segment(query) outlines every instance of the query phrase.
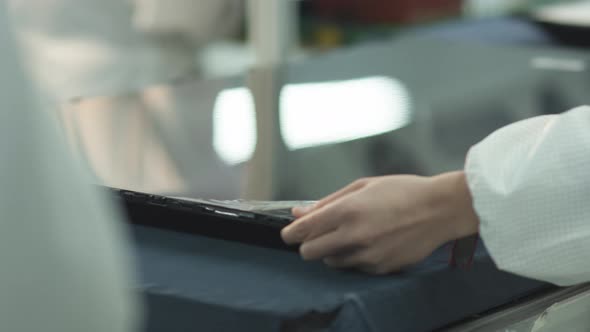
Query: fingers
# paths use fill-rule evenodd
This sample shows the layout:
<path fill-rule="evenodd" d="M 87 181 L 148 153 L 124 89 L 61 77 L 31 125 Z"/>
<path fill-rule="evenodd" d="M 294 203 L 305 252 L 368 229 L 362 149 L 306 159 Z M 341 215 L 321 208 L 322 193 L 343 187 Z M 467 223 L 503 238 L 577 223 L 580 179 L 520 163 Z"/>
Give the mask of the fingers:
<path fill-rule="evenodd" d="M 359 249 L 361 250 L 351 251 L 347 253 L 342 253 L 327 257 L 323 258 L 323 262 L 327 265 L 333 268 L 359 268 L 357 267 L 368 265 L 368 261 L 372 259 L 372 258 L 366 249 Z"/>
<path fill-rule="evenodd" d="M 352 241 L 348 241 L 346 238 L 347 232 L 338 229 L 318 237 L 312 240 L 304 242 L 300 249 L 301 256 L 306 260 L 316 260 L 331 256 L 335 256 L 350 252 L 353 252 L 361 248 L 360 246 Z"/>
<path fill-rule="evenodd" d="M 347 269 L 351 268 L 375 275 L 382 275 L 400 271 L 405 268 L 422 260 L 423 256 L 410 246 L 404 241 L 398 241 L 394 238 L 385 237 L 371 241 L 359 241 L 364 244 L 360 245 L 358 239 L 364 237 L 358 237 L 357 233 L 356 246 L 352 245 L 344 246 L 342 243 L 334 245 L 319 243 L 321 239 L 325 237 L 329 240 L 326 236 L 316 239 L 318 242 L 317 247 L 311 248 L 301 248 L 304 254 L 315 259 L 322 259 L 325 264 L 333 268 Z M 355 239 L 341 230 L 337 236 L 341 239 Z M 408 234 L 399 234 L 404 237 Z"/>
<path fill-rule="evenodd" d="M 340 211 L 334 206 L 329 206 L 333 203 L 336 203 L 340 199 L 349 194 L 362 188 L 368 183 L 369 179 L 361 179 L 354 182 L 340 190 L 326 197 L 315 204 L 307 206 L 293 208 L 292 213 L 296 218 L 300 218 L 282 230 L 282 234 L 283 240 L 289 244 L 299 243 L 307 239 L 314 238 L 337 228 L 338 221 L 342 220 Z"/>
<path fill-rule="evenodd" d="M 394 256 L 384 257 L 376 248 L 371 248 L 369 249 L 362 249 L 355 251 L 323 258 L 323 262 L 330 267 L 334 268 L 345 269 L 351 268 L 359 270 L 369 274 L 382 275 L 400 271 L 403 268 L 408 266 L 411 262 L 407 261 L 401 256 Z"/>
<path fill-rule="evenodd" d="M 331 194 L 322 199 L 315 204 L 301 207 L 296 207 L 292 209 L 292 212 L 295 217 L 299 218 L 305 215 L 330 203 L 335 201 L 340 198 L 363 187 L 368 183 L 369 179 L 360 179 L 337 191 Z"/>
<path fill-rule="evenodd" d="M 316 209 L 312 212 L 297 220 L 282 230 L 281 234 L 284 241 L 288 244 L 292 244 L 299 243 L 310 240 L 337 229 L 340 224 L 345 220 L 345 211 L 340 206 L 342 204 L 338 203 L 325 206 L 322 208 Z"/>
<path fill-rule="evenodd" d="M 320 208 L 327 205 L 348 194 L 364 187 L 368 183 L 369 179 L 360 179 L 356 181 L 343 188 L 338 191 L 331 194 L 322 199 L 317 203 L 315 204 L 315 208 Z"/>

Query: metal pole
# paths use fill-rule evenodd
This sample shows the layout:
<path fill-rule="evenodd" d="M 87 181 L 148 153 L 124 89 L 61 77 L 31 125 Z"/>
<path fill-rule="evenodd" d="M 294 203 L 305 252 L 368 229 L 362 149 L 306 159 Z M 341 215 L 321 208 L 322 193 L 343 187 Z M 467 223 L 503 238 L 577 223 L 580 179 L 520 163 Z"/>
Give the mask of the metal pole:
<path fill-rule="evenodd" d="M 279 108 L 279 100 L 282 84 L 280 76 L 280 69 L 288 54 L 292 49 L 295 41 L 296 31 L 296 2 L 291 0 L 249 0 L 247 9 L 248 19 L 249 37 L 255 51 L 256 57 L 255 65 L 248 74 L 248 84 L 254 99 L 256 111 L 257 139 L 256 149 L 246 168 L 246 176 L 240 197 L 247 199 L 270 200 L 275 198 L 278 186 L 277 177 L 277 162 L 281 159 L 277 156 L 284 148 L 280 133 L 278 112 Z"/>

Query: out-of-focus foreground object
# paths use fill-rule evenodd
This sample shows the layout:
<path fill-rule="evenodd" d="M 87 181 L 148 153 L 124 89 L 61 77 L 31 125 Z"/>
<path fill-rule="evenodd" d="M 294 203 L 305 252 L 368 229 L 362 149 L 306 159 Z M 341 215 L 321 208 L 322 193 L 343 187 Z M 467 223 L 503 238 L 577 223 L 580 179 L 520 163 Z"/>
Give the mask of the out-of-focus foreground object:
<path fill-rule="evenodd" d="M 131 278 L 131 261 L 124 243 L 123 230 L 110 206 L 91 188 L 87 175 L 69 154 L 65 143 L 58 134 L 55 118 L 39 110 L 35 103 L 33 90 L 21 66 L 16 44 L 11 33 L 10 21 L 4 3 L 0 3 L 0 42 L 3 51 L 0 57 L 0 152 L 2 156 L 0 196 L 0 263 L 2 267 L 0 311 L 0 331 L 99 332 L 105 331 L 124 332 L 135 331 L 137 314 Z"/>
<path fill-rule="evenodd" d="M 26 61 L 42 93 L 42 106 L 52 113 L 60 113 L 70 140 L 87 160 L 100 181 L 113 186 L 154 191 L 177 192 L 181 190 L 179 183 L 187 182 L 177 169 L 189 167 L 177 164 L 180 157 L 164 147 L 164 139 L 155 128 L 162 125 L 151 109 L 151 99 L 143 92 L 146 88 L 199 76 L 196 54 L 208 41 L 223 35 L 237 26 L 242 15 L 241 0 L 164 1 L 146 0 L 127 1 L 113 0 L 64 0 L 48 1 L 10 0 L 9 5 L 14 16 L 19 38 L 24 47 Z M 201 152 L 202 164 L 190 166 L 212 168 L 221 163 L 214 154 L 203 157 L 208 151 Z M 212 135 L 203 135 L 208 138 L 196 147 L 196 151 L 184 151 L 183 154 L 196 153 L 211 146 Z M 209 111 L 201 120 L 209 125 L 212 116 Z"/>

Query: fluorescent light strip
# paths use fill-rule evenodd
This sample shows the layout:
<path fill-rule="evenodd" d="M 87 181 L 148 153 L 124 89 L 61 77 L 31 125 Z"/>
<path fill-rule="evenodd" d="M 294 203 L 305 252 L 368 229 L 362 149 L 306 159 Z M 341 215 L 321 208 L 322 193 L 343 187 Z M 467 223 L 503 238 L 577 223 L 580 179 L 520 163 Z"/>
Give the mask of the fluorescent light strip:
<path fill-rule="evenodd" d="M 408 90 L 401 82 L 388 77 L 369 77 L 353 80 L 285 85 L 280 98 L 280 125 L 283 138 L 288 148 L 293 150 L 320 145 L 348 141 L 392 131 L 408 124 L 411 120 L 411 102 Z M 222 91 L 217 98 L 214 111 L 214 149 L 227 164 L 235 164 L 249 160 L 254 152 L 257 138 L 254 102 L 250 91 L 245 88 L 236 88 Z"/>
<path fill-rule="evenodd" d="M 409 123 L 411 117 L 410 98 L 408 91 L 401 82 L 387 77 L 369 77 L 360 79 L 342 81 L 288 85 L 283 89 L 280 101 L 281 109 L 281 130 L 287 147 L 292 150 L 319 145 L 347 141 L 388 132 L 404 126 Z"/>
<path fill-rule="evenodd" d="M 213 123 L 214 128 L 213 135 L 213 141 L 214 149 L 223 161 L 231 165 L 237 164 L 249 160 L 254 152 L 257 138 L 256 129 L 255 108 L 253 98 L 250 92 L 247 88 L 235 88 L 221 91 L 216 100 L 214 108 Z"/>

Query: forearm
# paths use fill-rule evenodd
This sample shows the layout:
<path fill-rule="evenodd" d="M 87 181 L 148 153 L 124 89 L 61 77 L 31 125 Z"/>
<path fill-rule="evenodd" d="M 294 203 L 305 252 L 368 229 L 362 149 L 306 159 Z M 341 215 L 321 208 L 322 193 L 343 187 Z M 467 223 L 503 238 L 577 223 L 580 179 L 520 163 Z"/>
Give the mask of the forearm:
<path fill-rule="evenodd" d="M 478 232 L 479 222 L 477 215 L 473 207 L 472 198 L 469 189 L 465 173 L 461 170 L 452 172 L 441 174 L 432 178 L 433 188 L 433 196 L 435 200 L 435 209 L 441 222 L 445 223 L 446 227 L 446 240 L 449 241 L 469 236 Z"/>

